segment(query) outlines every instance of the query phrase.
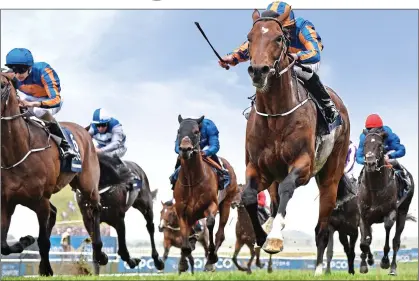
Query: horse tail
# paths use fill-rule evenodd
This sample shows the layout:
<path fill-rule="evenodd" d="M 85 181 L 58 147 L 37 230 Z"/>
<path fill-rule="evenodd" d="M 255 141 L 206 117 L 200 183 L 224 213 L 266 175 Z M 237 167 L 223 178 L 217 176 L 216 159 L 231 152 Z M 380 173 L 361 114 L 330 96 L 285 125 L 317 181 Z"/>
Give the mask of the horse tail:
<path fill-rule="evenodd" d="M 406 219 L 407 220 L 414 221 L 412 222 L 417 222 L 417 218 L 411 214 L 407 214 Z"/>

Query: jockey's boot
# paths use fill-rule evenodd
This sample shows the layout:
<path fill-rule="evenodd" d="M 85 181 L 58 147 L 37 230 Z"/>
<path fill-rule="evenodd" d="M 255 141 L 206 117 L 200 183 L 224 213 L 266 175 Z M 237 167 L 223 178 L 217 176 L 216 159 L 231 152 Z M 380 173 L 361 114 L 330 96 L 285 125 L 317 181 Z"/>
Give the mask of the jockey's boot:
<path fill-rule="evenodd" d="M 405 168 L 402 167 L 399 162 L 395 159 L 389 159 L 387 162 L 391 164 L 396 171 L 398 172 L 405 184 L 404 184 L 403 188 L 404 189 L 399 191 L 399 198 L 403 197 L 410 189 L 411 183 L 409 176 Z"/>
<path fill-rule="evenodd" d="M 175 167 L 175 172 L 169 177 L 171 185 L 172 185 L 171 189 L 174 190 L 177 179 L 177 177 L 175 177 L 175 173 L 178 168 L 181 164 L 180 158 L 178 156 L 177 161 Z"/>
<path fill-rule="evenodd" d="M 49 123 L 48 127 L 51 133 L 61 138 L 60 145 L 63 151 L 63 156 L 66 158 L 71 158 L 77 156 L 77 154 L 71 147 L 67 141 L 60 125 L 52 115 L 48 112 L 47 112 L 40 118 L 42 119 L 49 122 Z"/>
<path fill-rule="evenodd" d="M 334 103 L 329 94 L 322 83 L 321 82 L 319 77 L 314 71 L 312 77 L 308 80 L 306 82 L 307 87 L 310 92 L 314 95 L 317 101 L 318 101 L 325 112 L 325 116 L 328 122 L 331 124 L 336 121 L 336 120 L 339 116 L 339 113 L 336 108 Z"/>

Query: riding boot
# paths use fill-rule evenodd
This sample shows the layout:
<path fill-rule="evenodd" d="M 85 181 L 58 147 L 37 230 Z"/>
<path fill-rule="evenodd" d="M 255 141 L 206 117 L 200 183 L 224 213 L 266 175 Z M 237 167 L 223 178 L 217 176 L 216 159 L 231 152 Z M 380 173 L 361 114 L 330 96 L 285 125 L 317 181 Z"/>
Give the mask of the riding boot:
<path fill-rule="evenodd" d="M 224 168 L 224 166 L 218 156 L 214 154 L 215 155 L 210 156 L 210 158 L 218 164 L 221 168 L 221 170 L 218 170 L 217 168 L 217 173 L 219 177 L 219 185 L 221 190 L 224 189 L 224 184 L 228 175 L 228 171 Z"/>
<path fill-rule="evenodd" d="M 64 157 L 67 158 L 67 157 L 71 158 L 77 156 L 77 154 L 71 147 L 67 141 L 60 125 L 52 115 L 48 112 L 41 117 L 41 119 L 42 119 L 49 122 L 48 127 L 51 133 L 61 138 L 60 146 L 63 150 Z"/>
<path fill-rule="evenodd" d="M 336 120 L 339 115 L 339 113 L 336 108 L 334 103 L 329 94 L 321 82 L 319 77 L 314 71 L 312 77 L 308 80 L 306 81 L 307 89 L 314 95 L 316 99 L 320 104 L 325 113 L 325 116 L 328 122 L 331 124 Z"/>
<path fill-rule="evenodd" d="M 386 161 L 393 166 L 393 168 L 398 172 L 405 184 L 404 186 L 404 190 L 400 193 L 403 193 L 400 195 L 403 195 L 407 193 L 409 191 L 411 183 L 410 179 L 406 170 L 406 169 L 401 166 L 399 162 L 395 159 L 390 159 Z"/>

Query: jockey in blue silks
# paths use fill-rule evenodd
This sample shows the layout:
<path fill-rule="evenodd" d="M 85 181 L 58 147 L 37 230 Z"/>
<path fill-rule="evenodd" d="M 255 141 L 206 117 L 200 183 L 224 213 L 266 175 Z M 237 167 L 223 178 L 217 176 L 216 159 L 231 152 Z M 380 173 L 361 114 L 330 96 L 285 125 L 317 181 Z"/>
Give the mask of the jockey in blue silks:
<path fill-rule="evenodd" d="M 384 126 L 381 117 L 377 114 L 372 114 L 367 117 L 365 124 L 365 128 L 368 130 L 375 128 L 379 128 L 386 132 L 387 136 L 384 140 L 384 148 L 385 158 L 386 162 L 390 163 L 399 175 L 401 176 L 405 183 L 404 190 L 399 191 L 399 199 L 405 195 L 410 188 L 411 183 L 406 170 L 399 163 L 396 159 L 405 156 L 406 150 L 404 145 L 400 143 L 400 139 L 397 134 L 395 134 L 389 126 Z M 362 132 L 360 136 L 360 140 L 358 148 L 356 155 L 356 160 L 358 164 L 363 165 L 364 163 L 364 144 L 366 135 Z"/>

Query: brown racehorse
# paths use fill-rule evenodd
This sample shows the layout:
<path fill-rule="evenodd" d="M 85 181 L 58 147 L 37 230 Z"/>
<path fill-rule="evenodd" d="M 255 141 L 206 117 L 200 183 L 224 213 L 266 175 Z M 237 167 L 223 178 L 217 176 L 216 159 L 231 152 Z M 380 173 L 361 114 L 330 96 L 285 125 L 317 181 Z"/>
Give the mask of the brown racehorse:
<path fill-rule="evenodd" d="M 252 223 L 248 214 L 242 202 L 241 197 L 241 193 L 239 193 L 236 197 L 232 204 L 233 209 L 237 207 L 237 213 L 238 215 L 236 225 L 236 237 L 235 250 L 233 255 L 232 260 L 236 267 L 241 271 L 245 271 L 249 274 L 253 273 L 251 272 L 251 266 L 255 257 L 256 257 L 256 266 L 260 268 L 264 268 L 264 263 L 261 263 L 260 258 L 260 247 L 255 247 L 256 237 L 254 232 Z M 237 257 L 241 249 L 245 245 L 249 248 L 251 255 L 246 268 L 240 266 L 237 261 Z M 276 211 L 278 207 L 278 202 L 276 197 L 277 193 L 277 183 L 275 182 L 268 188 L 271 198 L 271 210 L 272 206 Z M 268 265 L 268 273 L 272 273 L 272 254 L 270 254 Z M 260 220 L 263 219 L 259 216 L 260 224 L 264 224 L 267 220 Z M 243 192 L 244 185 L 239 185 L 240 192 Z"/>
<path fill-rule="evenodd" d="M 344 170 L 344 164 L 349 144 L 350 126 L 348 114 L 344 105 L 333 90 L 326 88 L 340 113 L 343 122 L 341 126 L 329 127 L 314 100 L 299 80 L 293 76 L 293 66 L 296 62 L 288 53 L 289 32 L 282 28 L 281 21 L 287 14 L 281 16 L 265 14 L 262 18 L 256 9 L 252 14 L 253 26 L 248 35 L 249 45 L 250 64 L 248 71 L 256 90 L 256 98 L 247 123 L 245 148 L 246 178 L 246 188 L 243 193 L 243 201 L 250 216 L 255 230 L 257 243 L 267 252 L 274 254 L 283 250 L 283 239 L 282 230 L 285 224 L 286 207 L 296 188 L 307 184 L 311 178 L 315 177 L 320 193 L 319 219 L 315 231 L 318 248 L 316 274 L 321 274 L 323 257 L 328 240 L 328 221 L 336 202 L 337 187 Z M 278 181 L 280 202 L 278 211 L 279 215 L 273 222 L 268 236 L 257 219 L 257 193 L 269 187 L 274 181 Z"/>
<path fill-rule="evenodd" d="M 231 204 L 238 191 L 236 176 L 232 167 L 226 159 L 220 158 L 223 163 L 224 167 L 228 170 L 230 178 L 230 185 L 219 191 L 218 177 L 217 173 L 213 171 L 213 165 L 208 164 L 209 159 L 202 157 L 200 149 L 200 126 L 205 116 L 195 119 L 190 118 L 184 119 L 179 114 L 178 119 L 180 125 L 178 131 L 179 154 L 181 163 L 178 179 L 175 185 L 174 192 L 175 206 L 179 221 L 180 231 L 182 236 L 181 257 L 179 263 L 179 274 L 187 270 L 188 266 L 186 259 L 192 250 L 189 239 L 191 228 L 198 219 L 206 218 L 210 241 L 207 261 L 205 267 L 206 270 L 213 270 L 213 266 L 218 260 L 217 252 L 225 238 L 224 228 L 228 220 Z M 220 217 L 218 230 L 216 234 L 215 245 L 213 232 L 217 211 L 219 211 Z"/>
<path fill-rule="evenodd" d="M 159 231 L 164 233 L 164 242 L 163 240 L 164 248 L 163 261 L 165 262 L 168 257 L 169 251 L 172 246 L 179 248 L 181 248 L 182 244 L 182 238 L 180 234 L 180 230 L 178 218 L 176 212 L 176 210 L 172 201 L 167 201 L 169 202 L 162 203 L 162 209 L 160 213 L 160 218 Z M 190 239 L 190 240 L 194 245 L 194 242 L 199 242 L 204 249 L 206 259 L 208 256 L 209 232 L 206 223 L 205 219 L 201 219 L 200 222 L 202 229 L 202 231 L 198 233 L 194 233 Z"/>
<path fill-rule="evenodd" d="M 93 232 L 91 233 L 94 259 L 102 265 L 108 264 L 108 256 L 101 251 L 102 247 L 99 225 L 100 212 L 99 203 L 98 184 L 100 176 L 100 163 L 90 136 L 84 128 L 74 123 L 62 122 L 62 125 L 71 131 L 78 145 L 82 163 L 82 171 L 78 173 L 66 172 L 61 171 L 60 157 L 58 148 L 55 142 L 51 140 L 45 128 L 29 118 L 29 111 L 21 112 L 17 93 L 12 82 L 5 73 L 0 73 L 1 83 L 1 169 L 1 254 L 6 255 L 13 253 L 20 253 L 35 241 L 33 237 L 29 236 L 21 238 L 19 242 L 10 247 L 6 240 L 12 216 L 18 203 L 32 210 L 37 214 L 39 225 L 38 243 L 41 260 L 39 267 L 40 275 L 52 276 L 53 272 L 49 261 L 50 239 L 51 231 L 55 223 L 57 210 L 50 202 L 51 195 L 58 192 L 69 183 L 73 187 L 79 189 L 89 201 L 91 207 L 90 214 Z M 109 168 L 106 173 L 115 173 L 116 178 L 118 173 Z"/>

